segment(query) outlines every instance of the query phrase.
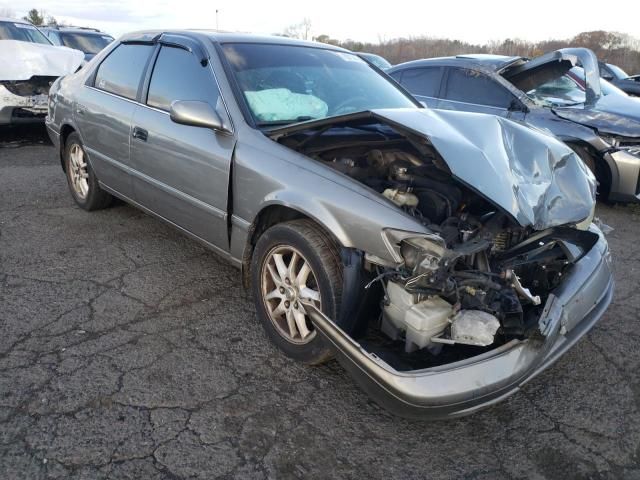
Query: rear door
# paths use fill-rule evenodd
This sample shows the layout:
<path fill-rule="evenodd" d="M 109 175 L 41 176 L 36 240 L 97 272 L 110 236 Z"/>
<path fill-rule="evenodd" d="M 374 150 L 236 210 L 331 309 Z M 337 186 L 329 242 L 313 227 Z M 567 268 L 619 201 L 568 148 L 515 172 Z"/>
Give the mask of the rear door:
<path fill-rule="evenodd" d="M 202 59 L 187 47 L 180 46 L 174 41 L 172 45 L 165 44 L 161 45 L 154 60 L 149 82 L 140 105 L 135 110 L 133 121 L 131 155 L 132 166 L 135 170 L 133 179 L 136 199 L 140 204 L 169 221 L 202 239 L 228 251 L 227 217 L 228 190 L 231 160 L 235 143 L 234 135 L 206 128 L 178 124 L 172 121 L 169 114 L 171 103 L 176 100 L 195 100 L 207 102 L 216 110 L 226 125 L 230 123 L 220 95 L 219 89 L 210 63 Z"/>
<path fill-rule="evenodd" d="M 418 100 L 430 107 L 435 108 L 438 100 L 443 72 L 443 67 L 424 67 L 410 68 L 393 73 L 392 76 Z"/>
<path fill-rule="evenodd" d="M 452 110 L 457 110 L 491 114 L 506 117 L 510 116 L 510 108 L 516 97 L 494 79 L 482 72 L 466 68 L 454 67 L 447 67 L 444 91 L 437 104 L 437 108 Z"/>
<path fill-rule="evenodd" d="M 130 157 L 130 139 L 131 121 L 136 105 L 136 99 L 141 88 L 143 72 L 155 46 L 147 44 L 120 44 L 102 62 L 83 88 L 78 90 L 74 107 L 74 116 L 92 166 L 101 182 L 125 197 L 133 198 L 132 184 L 129 174 L 131 170 Z"/>

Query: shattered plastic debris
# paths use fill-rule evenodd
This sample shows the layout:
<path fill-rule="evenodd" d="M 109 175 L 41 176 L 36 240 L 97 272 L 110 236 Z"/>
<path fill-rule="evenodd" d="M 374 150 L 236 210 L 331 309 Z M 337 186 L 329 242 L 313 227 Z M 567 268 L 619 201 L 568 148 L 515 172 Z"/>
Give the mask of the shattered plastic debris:
<path fill-rule="evenodd" d="M 606 235 L 610 233 L 615 229 L 601 221 L 599 217 L 594 217 L 593 222 L 602 232 L 602 233 Z"/>

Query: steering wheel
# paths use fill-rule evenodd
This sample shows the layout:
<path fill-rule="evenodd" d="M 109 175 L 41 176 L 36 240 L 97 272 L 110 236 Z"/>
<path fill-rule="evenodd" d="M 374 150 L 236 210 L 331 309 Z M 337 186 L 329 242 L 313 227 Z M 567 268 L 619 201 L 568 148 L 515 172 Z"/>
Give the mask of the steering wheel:
<path fill-rule="evenodd" d="M 357 103 L 366 103 L 368 99 L 363 96 L 358 96 L 349 98 L 341 102 L 333 108 L 332 114 L 337 116 L 338 115 L 350 113 L 361 110 Z"/>

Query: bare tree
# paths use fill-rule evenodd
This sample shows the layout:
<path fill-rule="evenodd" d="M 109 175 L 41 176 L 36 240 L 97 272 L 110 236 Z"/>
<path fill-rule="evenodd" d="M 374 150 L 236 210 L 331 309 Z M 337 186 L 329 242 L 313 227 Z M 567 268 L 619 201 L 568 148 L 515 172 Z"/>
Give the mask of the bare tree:
<path fill-rule="evenodd" d="M 310 19 L 305 17 L 301 22 L 294 24 L 290 25 L 284 29 L 282 35 L 287 37 L 308 40 L 311 38 L 311 30 L 312 24 Z"/>
<path fill-rule="evenodd" d="M 472 53 L 488 53 L 512 56 L 534 57 L 547 52 L 567 47 L 584 47 L 592 49 L 601 60 L 618 65 L 631 74 L 640 72 L 640 40 L 625 34 L 616 32 L 594 31 L 592 32 L 583 32 L 570 39 L 553 39 L 537 42 L 531 42 L 516 38 L 510 38 L 502 40 L 493 40 L 483 44 L 475 44 L 456 40 L 430 37 L 426 36 L 385 40 L 380 38 L 376 43 L 360 42 L 353 40 L 347 40 L 335 43 L 353 51 L 364 51 L 378 54 L 386 58 L 392 63 L 400 63 L 420 58 L 427 58 Z M 327 41 L 318 37 L 318 41 Z"/>

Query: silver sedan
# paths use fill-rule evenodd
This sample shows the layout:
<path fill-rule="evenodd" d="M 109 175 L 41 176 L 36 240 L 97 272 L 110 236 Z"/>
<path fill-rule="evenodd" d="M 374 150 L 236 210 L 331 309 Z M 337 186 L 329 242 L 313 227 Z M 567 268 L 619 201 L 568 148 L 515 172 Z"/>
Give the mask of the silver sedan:
<path fill-rule="evenodd" d="M 162 219 L 229 260 L 240 269 L 244 285 L 252 289 L 257 316 L 267 335 L 288 357 L 313 365 L 338 357 L 360 385 L 381 404 L 402 416 L 439 418 L 467 414 L 505 398 L 553 362 L 591 328 L 609 305 L 613 290 L 609 252 L 603 234 L 592 222 L 595 198 L 595 179 L 576 155 L 553 137 L 497 116 L 425 109 L 390 79 L 352 53 L 332 46 L 280 38 L 192 31 L 154 32 L 125 35 L 99 54 L 80 71 L 55 82 L 50 92 L 47 128 L 59 152 L 73 200 L 86 211 L 107 207 L 115 196 Z"/>

